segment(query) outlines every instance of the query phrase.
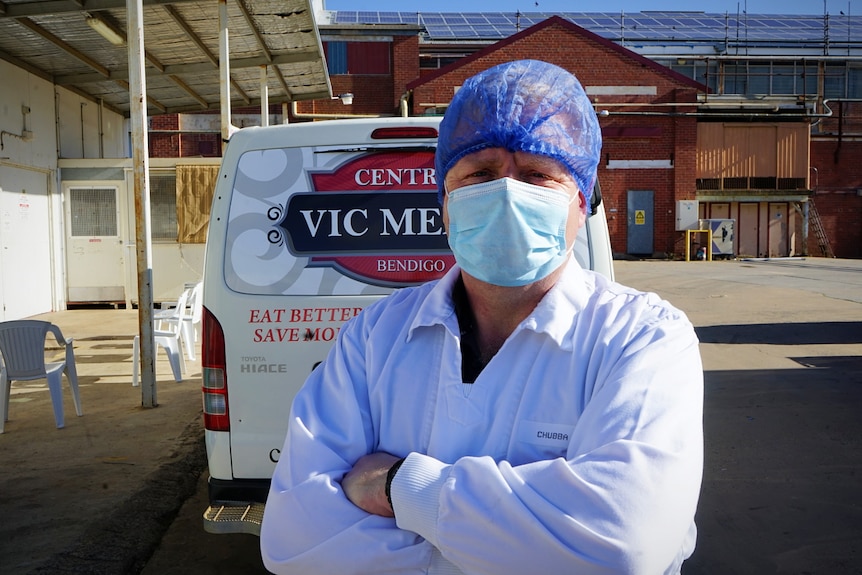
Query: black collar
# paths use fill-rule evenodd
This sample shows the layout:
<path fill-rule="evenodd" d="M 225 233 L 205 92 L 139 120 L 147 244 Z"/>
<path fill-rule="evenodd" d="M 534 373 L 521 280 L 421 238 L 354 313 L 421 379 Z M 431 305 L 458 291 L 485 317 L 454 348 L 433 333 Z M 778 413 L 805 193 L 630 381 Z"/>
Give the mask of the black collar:
<path fill-rule="evenodd" d="M 475 317 L 473 313 L 462 277 L 459 275 L 453 289 L 452 295 L 455 313 L 458 321 L 460 333 L 460 348 L 462 356 L 462 377 L 463 383 L 473 383 L 484 367 L 478 345 L 475 322 Z"/>

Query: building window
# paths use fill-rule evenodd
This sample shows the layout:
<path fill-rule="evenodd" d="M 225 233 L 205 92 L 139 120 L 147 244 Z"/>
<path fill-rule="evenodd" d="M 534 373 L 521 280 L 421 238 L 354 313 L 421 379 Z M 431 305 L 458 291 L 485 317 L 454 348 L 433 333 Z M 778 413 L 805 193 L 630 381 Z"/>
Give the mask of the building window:
<path fill-rule="evenodd" d="M 117 190 L 113 188 L 71 188 L 69 192 L 70 196 L 70 224 L 72 237 L 116 237 L 118 233 L 117 210 Z"/>
<path fill-rule="evenodd" d="M 748 93 L 747 82 L 747 72 L 745 64 L 738 65 L 727 63 L 724 66 L 724 83 L 722 93 L 728 95 L 732 94 L 736 95 L 740 95 Z"/>
<path fill-rule="evenodd" d="M 845 78 L 846 69 L 843 64 L 826 64 L 824 75 L 824 99 L 830 99 L 841 98 L 845 97 L 846 76 Z"/>
<path fill-rule="evenodd" d="M 468 54 L 448 55 L 420 55 L 420 70 L 436 70 L 459 61 Z"/>
<path fill-rule="evenodd" d="M 778 95 L 797 95 L 796 68 L 796 64 L 777 64 L 773 66 L 772 83 L 772 93 Z M 799 81 L 799 89 L 803 85 Z"/>
<path fill-rule="evenodd" d="M 768 95 L 771 93 L 770 86 L 770 64 L 748 64 L 748 86 L 747 95 Z"/>
<path fill-rule="evenodd" d="M 176 177 L 175 173 L 165 174 L 151 174 L 150 180 L 151 238 L 155 240 L 176 242 L 178 235 L 176 189 Z"/>
<path fill-rule="evenodd" d="M 332 75 L 346 74 L 355 75 L 391 75 L 391 42 L 331 41 L 323 42 L 328 71 Z"/>
<path fill-rule="evenodd" d="M 718 87 L 718 63 L 699 60 L 690 60 L 682 58 L 672 60 L 657 60 L 655 61 L 670 68 L 674 71 L 709 87 L 713 93 L 717 93 Z"/>
<path fill-rule="evenodd" d="M 805 66 L 803 70 L 803 81 L 804 79 L 803 94 L 810 96 L 819 96 L 818 87 L 818 80 L 819 74 L 817 64 Z"/>
<path fill-rule="evenodd" d="M 862 66 L 849 65 L 848 67 L 847 84 L 847 97 L 857 99 L 862 98 Z"/>

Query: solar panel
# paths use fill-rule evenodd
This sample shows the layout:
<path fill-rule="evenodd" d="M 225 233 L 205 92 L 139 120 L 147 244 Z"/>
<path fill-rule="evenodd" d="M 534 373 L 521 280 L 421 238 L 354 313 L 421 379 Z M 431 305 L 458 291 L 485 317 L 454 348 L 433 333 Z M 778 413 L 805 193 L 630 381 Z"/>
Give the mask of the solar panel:
<path fill-rule="evenodd" d="M 631 16 L 627 15 L 626 18 L 627 22 L 631 22 L 638 26 L 647 26 L 645 27 L 654 26 L 658 26 L 659 24 L 655 19 L 651 18 L 640 18 L 635 16 Z"/>
<path fill-rule="evenodd" d="M 580 17 L 578 18 L 570 18 L 571 21 L 577 25 L 587 29 L 591 29 L 597 26 L 592 18 L 586 18 Z"/>
<path fill-rule="evenodd" d="M 725 24 L 724 20 L 720 20 L 709 18 L 702 19 L 697 19 L 701 26 L 719 28 L 724 28 Z"/>
<path fill-rule="evenodd" d="M 589 13 L 581 12 L 550 13 L 538 12 L 462 12 L 420 12 L 334 11 L 334 24 L 419 24 L 425 27 L 429 39 L 477 38 L 488 39 L 502 39 L 556 15 L 592 32 L 611 39 L 626 38 L 665 39 L 670 41 L 722 39 L 730 37 L 751 43 L 766 42 L 778 46 L 784 41 L 792 43 L 801 41 L 823 43 L 827 34 L 830 42 L 862 42 L 862 16 L 830 15 L 828 21 L 821 15 L 745 14 L 730 13 L 651 11 L 626 13 L 600 12 Z"/>
<path fill-rule="evenodd" d="M 446 14 L 442 16 L 448 24 L 466 24 L 467 20 L 463 16 L 459 14 Z"/>
<path fill-rule="evenodd" d="M 342 24 L 351 24 L 358 23 L 358 16 L 356 12 L 352 11 L 337 11 L 335 14 L 334 22 Z"/>

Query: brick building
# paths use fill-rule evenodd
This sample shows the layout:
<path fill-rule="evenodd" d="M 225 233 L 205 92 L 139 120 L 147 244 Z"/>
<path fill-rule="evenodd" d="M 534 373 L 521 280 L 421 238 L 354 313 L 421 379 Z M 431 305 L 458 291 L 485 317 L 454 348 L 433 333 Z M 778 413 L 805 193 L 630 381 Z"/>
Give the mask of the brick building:
<path fill-rule="evenodd" d="M 430 41 L 428 29 L 420 22 L 343 23 L 334 18 L 318 20 L 334 94 L 352 93 L 354 102 L 348 109 L 337 99 L 274 105 L 269 110 L 275 121 L 301 121 L 358 115 L 441 114 L 465 77 L 499 62 L 532 57 L 560 65 L 576 73 L 599 111 L 605 147 L 599 173 L 614 253 L 679 257 L 685 252 L 685 241 L 702 242 L 706 235 L 687 236 L 682 227 L 705 227 L 697 219 L 733 220 L 732 255 L 762 257 L 825 255 L 862 258 L 862 176 L 858 159 L 862 157 L 862 102 L 845 96 L 862 87 L 862 68 L 848 55 L 840 97 L 827 99 L 835 57 L 813 67 L 778 54 L 770 65 L 768 95 L 747 93 L 758 88 L 756 65 L 739 66 L 739 60 L 710 60 L 710 56 L 667 57 L 648 57 L 628 47 L 633 42 L 607 38 L 575 24 L 572 20 L 553 15 L 502 39 Z M 212 134 L 181 129 L 186 115 L 177 120 L 152 118 L 149 148 L 154 155 L 219 155 L 220 141 Z M 680 201 L 697 202 L 695 223 L 680 224 Z M 791 88 L 779 87 L 791 79 Z M 684 49 L 696 54 L 697 46 Z M 243 110 L 252 118 L 254 109 Z"/>
<path fill-rule="evenodd" d="M 615 104 L 639 104 L 645 108 L 672 103 L 677 111 L 693 110 L 697 93 L 706 91 L 706 87 L 560 18 L 553 17 L 408 84 L 406 89 L 412 93 L 413 113 L 422 114 L 428 109 L 443 108 L 453 95 L 453 89 L 477 72 L 503 62 L 522 58 L 541 59 L 574 72 L 598 108 L 611 110 Z M 603 139 L 603 160 L 600 164 L 599 174 L 614 252 L 638 254 L 674 251 L 674 206 L 676 201 L 694 199 L 696 119 L 691 117 L 612 115 L 600 117 Z M 644 204 L 645 220 L 634 225 L 651 228 L 643 244 L 627 241 L 628 201 L 644 191 L 651 195 Z"/>

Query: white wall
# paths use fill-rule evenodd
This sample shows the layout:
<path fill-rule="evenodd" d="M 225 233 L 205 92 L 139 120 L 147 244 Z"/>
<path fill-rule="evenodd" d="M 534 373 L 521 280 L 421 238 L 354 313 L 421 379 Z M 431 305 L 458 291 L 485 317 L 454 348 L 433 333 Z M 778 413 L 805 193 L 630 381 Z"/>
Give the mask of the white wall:
<path fill-rule="evenodd" d="M 51 82 L 0 59 L 0 131 L 2 135 L 0 154 L 0 320 L 17 319 L 64 308 L 66 299 L 63 202 L 58 169 L 58 157 L 77 158 L 123 158 L 126 139 L 123 116 L 63 88 L 55 87 Z M 22 290 L 18 285 L 25 279 L 30 289 Z"/>
<path fill-rule="evenodd" d="M 111 111 L 99 103 L 91 101 L 65 89 L 57 88 L 57 105 L 59 116 L 57 124 L 59 132 L 58 143 L 58 157 L 63 158 L 125 158 L 125 140 L 124 117 Z"/>
<path fill-rule="evenodd" d="M 18 319 L 54 310 L 62 299 L 62 235 L 54 232 L 63 229 L 54 223 L 62 223 L 62 205 L 56 193 L 57 167 L 53 87 L 51 83 L 0 60 L 0 131 L 2 135 L 2 148 L 0 152 L 0 320 Z"/>
<path fill-rule="evenodd" d="M 6 161 L 26 166 L 55 170 L 57 165 L 54 97 L 53 84 L 0 60 L 0 77 L 4 79 L 0 84 L 0 130 L 21 135 L 24 128 L 25 118 L 21 107 L 29 107 L 30 111 L 26 119 L 26 127 L 33 135 L 31 141 L 24 141 L 8 134 L 4 134 L 3 145 L 0 155 Z"/>
<path fill-rule="evenodd" d="M 74 184 L 118 186 L 120 192 L 121 238 L 127 256 L 123 262 L 127 299 L 137 300 L 136 269 L 134 258 L 134 215 L 127 120 L 121 115 L 0 59 L 0 129 L 3 133 L 3 148 L 0 152 L 0 321 L 21 318 L 66 308 L 68 286 L 64 191 Z M 156 242 L 153 246 L 154 301 L 174 300 L 186 282 L 200 281 L 204 246 Z M 86 174 L 114 167 L 125 171 L 125 179 L 105 181 L 90 178 L 78 182 L 68 172 L 83 168 Z M 176 160 L 150 160 L 151 168 L 173 168 Z M 219 163 L 219 158 L 199 159 L 203 163 Z M 29 107 L 30 112 L 24 116 L 21 106 Z M 33 135 L 23 138 L 25 130 Z"/>

